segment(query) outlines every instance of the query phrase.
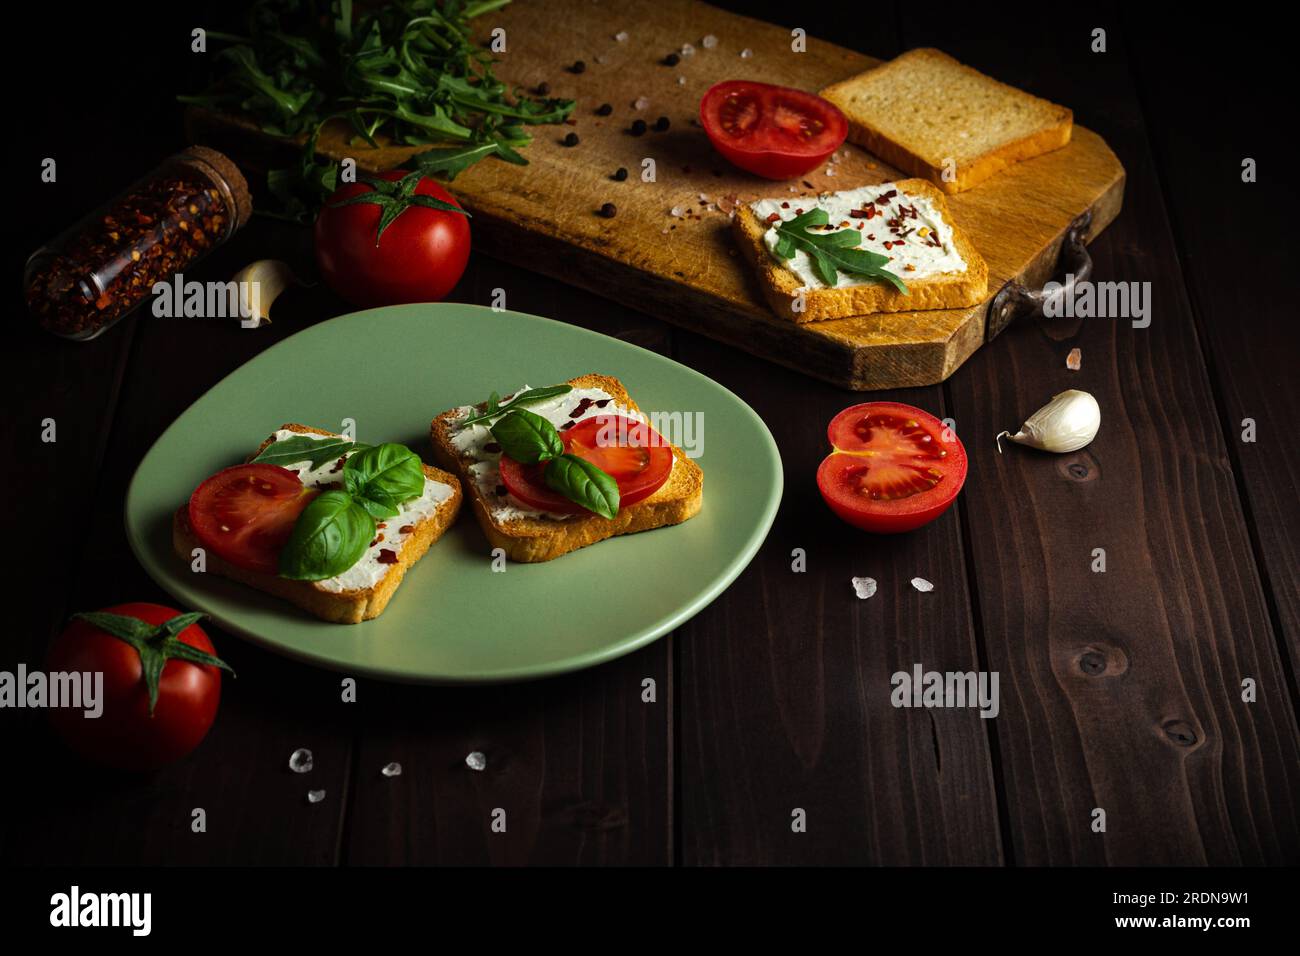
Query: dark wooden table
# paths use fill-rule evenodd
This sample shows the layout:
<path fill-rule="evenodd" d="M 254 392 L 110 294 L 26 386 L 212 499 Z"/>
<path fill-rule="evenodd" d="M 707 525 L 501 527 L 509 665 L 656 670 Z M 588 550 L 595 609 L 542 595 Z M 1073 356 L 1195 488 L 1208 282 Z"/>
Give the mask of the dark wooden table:
<path fill-rule="evenodd" d="M 1264 121 L 1287 62 L 1258 49 L 1254 26 L 1141 23 L 1116 10 L 986 17 L 893 3 L 865 24 L 857 10 L 826 10 L 792 25 L 881 57 L 933 44 L 1002 79 L 1065 104 L 1112 145 L 1129 171 L 1123 215 L 1092 245 L 1097 280 L 1151 282 L 1151 327 L 1106 319 L 1013 326 L 941 386 L 878 394 L 952 417 L 972 456 L 969 482 L 956 507 L 927 529 L 887 540 L 857 534 L 828 513 L 813 483 L 828 418 L 859 398 L 506 263 L 476 255 L 453 299 L 481 303 L 502 286 L 513 309 L 562 318 L 669 355 L 732 388 L 764 417 L 783 451 L 787 492 L 759 557 L 719 600 L 674 634 L 618 662 L 554 680 L 498 688 L 445 690 L 361 682 L 357 704 L 340 703 L 339 675 L 294 664 L 217 631 L 213 637 L 240 677 L 226 683 L 218 724 L 193 756 L 149 778 L 112 775 L 74 762 L 30 711 L 1 713 L 9 811 L 0 822 L 0 857 L 21 863 L 466 864 L 1275 864 L 1300 862 L 1300 743 L 1296 670 L 1300 647 L 1300 444 L 1296 440 L 1295 179 L 1278 133 Z M 122 527 L 123 492 L 138 460 L 181 410 L 260 349 L 347 308 L 319 288 L 286 299 L 273 327 L 251 334 L 224 322 L 134 317 L 89 345 L 65 342 L 34 330 L 15 297 L 6 347 L 5 484 L 10 542 L 3 669 L 38 661 L 69 613 L 127 600 L 168 600 L 129 555 Z M 181 42 L 197 12 L 163 14 L 156 30 L 127 30 L 109 9 L 87 9 L 66 50 L 64 84 L 32 84 L 18 110 L 22 244 L 33 246 L 181 142 L 173 94 L 197 79 Z M 996 455 L 992 437 L 1068 386 L 1091 390 L 1104 410 L 1101 434 L 1088 450 L 1055 458 L 1018 448 Z M 920 662 L 928 669 L 998 671 L 1002 711 L 990 721 L 971 710 L 900 710 L 889 706 L 890 675 Z M 259 219 L 192 276 L 222 279 L 254 257 L 310 258 L 307 232 Z M 291 775 L 286 760 L 298 746 L 315 751 L 311 776 Z M 880 592 L 859 602 L 848 583 L 855 574 L 877 578 Z M 35 183 L 43 156 L 60 158 L 58 186 Z M 1092 28 L 1107 30 L 1107 53 L 1088 52 Z M 57 420 L 58 443 L 39 443 L 42 419 Z M 509 832 L 492 834 L 489 814 L 507 808 Z M 207 810 L 208 834 L 190 832 L 193 808 Z M 1242 183 L 1242 158 L 1258 161 L 1259 182 Z M 806 549 L 807 573 L 791 573 L 791 549 Z M 658 703 L 641 702 L 643 678 L 658 681 Z M 488 757 L 482 774 L 464 767 L 474 749 Z M 1082 371 L 1063 367 L 1072 347 L 1082 349 Z M 795 809 L 807 811 L 807 833 L 791 832 Z M 307 785 L 327 790 L 322 804 L 306 805 Z M 1094 808 L 1106 810 L 1106 833 L 1092 831 Z M 396 781 L 378 772 L 394 759 L 405 769 Z M 924 596 L 908 584 L 915 575 L 936 583 Z M 1106 572 L 1092 571 L 1095 548 L 1106 550 Z M 54 10 L 23 14 L 49 26 Z"/>

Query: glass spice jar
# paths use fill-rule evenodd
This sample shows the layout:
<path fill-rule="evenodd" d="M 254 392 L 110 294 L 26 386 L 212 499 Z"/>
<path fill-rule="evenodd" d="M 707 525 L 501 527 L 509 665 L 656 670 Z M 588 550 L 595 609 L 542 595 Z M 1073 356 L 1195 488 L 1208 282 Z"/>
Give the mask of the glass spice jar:
<path fill-rule="evenodd" d="M 229 238 L 252 214 L 252 202 L 246 181 L 234 163 L 219 151 L 195 145 L 165 160 L 157 168 L 33 253 L 23 271 L 26 303 L 45 329 L 70 339 L 90 340 L 117 322 L 149 296 L 155 283 L 169 280 Z"/>

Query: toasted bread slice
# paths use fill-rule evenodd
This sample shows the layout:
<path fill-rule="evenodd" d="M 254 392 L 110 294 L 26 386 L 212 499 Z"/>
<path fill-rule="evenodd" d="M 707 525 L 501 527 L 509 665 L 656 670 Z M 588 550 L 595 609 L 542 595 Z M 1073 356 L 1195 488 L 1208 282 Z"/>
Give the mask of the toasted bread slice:
<path fill-rule="evenodd" d="M 506 506 L 510 513 L 502 514 L 502 502 L 493 491 L 486 491 L 470 470 L 478 459 L 461 454 L 453 442 L 455 419 L 465 417 L 463 407 L 443 412 L 430 423 L 435 462 L 456 473 L 464 484 L 474 513 L 492 548 L 502 548 L 509 559 L 520 562 L 544 562 L 607 538 L 683 522 L 699 512 L 703 495 L 703 475 L 701 469 L 678 446 L 672 446 L 674 465 L 668 479 L 652 496 L 620 509 L 612 520 L 590 513 L 561 517 L 517 513 L 526 507 L 517 502 Z M 612 399 L 614 404 L 638 415 L 644 416 L 618 379 L 592 373 L 568 381 L 576 389 L 599 389 Z"/>
<path fill-rule="evenodd" d="M 459 482 L 454 475 L 426 464 L 423 468 L 427 479 L 449 486 L 452 491 L 451 496 L 438 503 L 433 514 L 414 524 L 414 530 L 402 536 L 396 562 L 386 566 L 387 570 L 377 584 L 367 588 L 340 590 L 331 589 L 319 582 L 289 580 L 274 575 L 238 567 L 211 553 L 206 554 L 206 571 L 222 575 L 289 601 L 323 620 L 350 624 L 372 619 L 382 613 L 409 568 L 420 559 L 456 518 L 461 505 L 462 493 Z M 173 546 L 176 553 L 187 562 L 192 560 L 193 549 L 202 547 L 190 524 L 187 505 L 175 512 L 173 524 Z M 311 435 L 334 436 L 334 433 L 297 424 L 284 424 L 279 430 Z M 265 440 L 247 460 L 251 461 L 276 439 L 274 434 Z M 388 519 L 389 531 L 395 519 Z"/>
<path fill-rule="evenodd" d="M 842 109 L 849 122 L 848 138 L 897 168 L 930 181 L 949 194 L 967 190 L 1013 164 L 1067 145 L 1072 133 L 1072 111 L 992 79 L 935 49 L 911 50 L 885 64 L 823 89 L 821 95 Z"/>
<path fill-rule="evenodd" d="M 986 262 L 953 220 L 944 195 L 926 180 L 909 179 L 874 187 L 896 189 L 903 196 L 924 198 L 951 230 L 951 244 L 966 266 L 965 271 L 933 274 L 914 279 L 905 272 L 896 272 L 909 288 L 906 296 L 886 281 L 877 280 L 832 288 L 823 285 L 810 286 L 768 250 L 764 237 L 772 225 L 756 213 L 750 203 L 739 208 L 732 224 L 741 251 L 757 271 L 764 296 L 777 316 L 800 323 L 871 313 L 953 308 L 978 304 L 987 296 L 988 274 Z M 872 235 L 886 228 L 881 215 L 871 220 L 848 220 L 865 225 L 863 231 Z M 794 307 L 798 293 L 803 292 L 803 311 L 797 311 Z M 815 200 L 804 199 L 805 205 Z"/>

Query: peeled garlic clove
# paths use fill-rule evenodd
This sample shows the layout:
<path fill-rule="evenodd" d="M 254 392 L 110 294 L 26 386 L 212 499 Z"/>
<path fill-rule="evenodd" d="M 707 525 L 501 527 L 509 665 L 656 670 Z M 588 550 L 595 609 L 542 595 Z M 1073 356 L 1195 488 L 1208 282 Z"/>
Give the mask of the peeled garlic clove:
<path fill-rule="evenodd" d="M 1071 389 L 1058 394 L 1046 405 L 1029 417 L 1017 433 L 1001 432 L 997 437 L 998 451 L 1002 451 L 1001 438 L 1043 450 L 1060 453 L 1074 451 L 1086 446 L 1095 438 L 1100 425 L 1100 409 L 1094 397 L 1087 392 Z"/>
<path fill-rule="evenodd" d="M 241 325 L 251 328 L 270 323 L 269 312 L 275 300 L 288 286 L 305 284 L 296 277 L 288 264 L 280 260 L 258 260 L 240 270 L 231 278 L 234 286 L 232 295 L 238 299 L 231 303 L 234 315 L 241 317 Z"/>

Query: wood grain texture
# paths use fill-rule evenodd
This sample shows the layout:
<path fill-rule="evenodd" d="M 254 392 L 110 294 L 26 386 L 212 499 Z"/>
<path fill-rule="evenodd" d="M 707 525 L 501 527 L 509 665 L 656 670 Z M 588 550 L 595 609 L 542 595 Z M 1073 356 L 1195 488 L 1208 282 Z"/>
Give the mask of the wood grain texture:
<path fill-rule="evenodd" d="M 825 864 L 998 864 L 1002 859 L 987 724 L 974 710 L 895 709 L 890 703 L 891 675 L 920 663 L 928 670 L 978 670 L 957 510 L 914 534 L 869 536 L 837 520 L 821 500 L 813 477 L 827 451 L 824 424 L 853 398 L 826 386 L 809 386 L 793 372 L 763 369 L 757 360 L 693 335 L 680 334 L 679 357 L 736 391 L 763 417 L 782 450 L 786 491 L 774 526 L 758 558 L 719 599 L 678 631 L 681 854 L 686 865 Z M 943 414 L 938 387 L 878 396 L 903 400 Z M 867 600 L 857 599 L 850 580 L 856 576 L 874 577 L 879 591 Z M 807 833 L 792 832 L 792 813 L 799 808 L 807 813 Z M 916 575 L 936 583 L 934 592 L 921 594 L 908 583 Z M 794 571 L 795 548 L 805 552 L 807 571 Z"/>
<path fill-rule="evenodd" d="M 1275 175 L 1288 160 L 1285 133 L 1268 122 L 1268 100 L 1250 100 L 1233 108 L 1230 92 L 1184 60 L 1186 90 L 1178 93 L 1141 57 L 1131 60 L 1145 112 L 1163 119 L 1148 126 L 1189 292 L 1198 335 L 1218 402 L 1225 445 L 1244 492 L 1247 514 L 1275 622 L 1289 654 L 1293 683 L 1300 666 L 1300 443 L 1294 441 L 1294 423 L 1300 420 L 1300 393 L 1297 389 L 1296 307 L 1287 295 L 1277 295 L 1270 284 L 1221 276 L 1219 266 L 1227 254 L 1254 275 L 1289 276 L 1293 269 L 1294 245 L 1272 228 L 1240 228 L 1243 223 L 1293 223 L 1300 217 L 1300 194 L 1289 177 Z M 1194 137 L 1197 116 L 1210 103 L 1223 119 L 1225 133 L 1202 143 Z M 1288 65 L 1267 56 L 1258 60 L 1261 89 L 1282 89 Z M 1155 40 L 1154 31 L 1139 28 L 1128 46 L 1143 49 Z M 1256 183 L 1242 182 L 1242 162 L 1254 158 L 1260 173 Z M 1248 420 L 1255 424 L 1255 441 L 1245 441 Z"/>
<path fill-rule="evenodd" d="M 972 460 L 967 496 L 973 573 L 989 664 L 1003 674 L 1003 712 L 996 722 L 1015 860 L 1030 864 L 1276 864 L 1300 859 L 1300 741 L 1234 481 L 1129 72 L 1117 43 L 1105 57 L 1087 52 L 1093 16 L 1086 13 L 1052 26 L 1029 17 L 975 43 L 973 14 L 938 23 L 915 16 L 903 21 L 906 42 L 938 45 L 972 62 L 1014 63 L 1008 79 L 1044 78 L 1042 93 L 1068 102 L 1081 119 L 1098 124 L 1123 155 L 1130 179 L 1125 216 L 1095 248 L 1095 280 L 1150 281 L 1151 327 L 1137 330 L 1121 318 L 1070 320 L 1013 327 L 944 387 Z M 1055 456 L 1015 447 L 998 456 L 992 435 L 1019 422 L 1052 394 L 1072 386 L 1095 394 L 1104 416 L 1097 441 L 1079 453 Z M 1083 371 L 1065 370 L 1065 353 L 1075 345 L 1083 351 Z M 1259 683 L 1259 701 L 1243 703 L 1240 684 L 1248 677 Z M 1107 812 L 1106 833 L 1091 830 L 1095 808 Z M 1106 573 L 1092 571 L 1096 548 L 1105 549 Z"/>
<path fill-rule="evenodd" d="M 902 173 L 851 145 L 830 177 L 825 166 L 794 185 L 767 182 L 734 169 L 713 151 L 696 120 L 699 99 L 708 87 L 721 79 L 746 78 L 816 90 L 877 64 L 875 59 L 811 38 L 806 52 L 792 52 L 789 30 L 688 0 L 632 0 L 612 12 L 583 0 L 516 4 L 492 16 L 508 37 L 500 74 L 518 87 L 546 82 L 552 95 L 577 98 L 574 126 L 537 127 L 525 168 L 494 161 L 480 163 L 456 179 L 454 190 L 474 215 L 474 242 L 479 250 L 545 273 L 853 390 L 931 384 L 949 377 L 985 340 L 984 304 L 968 308 L 872 315 L 797 325 L 773 313 L 734 247 L 724 213 L 707 208 L 723 196 L 740 203 L 775 195 L 791 198 L 903 177 Z M 1068 147 L 1017 165 L 977 189 L 951 198 L 953 215 L 989 264 L 989 297 L 1009 278 L 1039 284 L 1055 269 L 1057 246 L 1070 221 L 1091 207 L 1095 236 L 1117 215 L 1122 199 L 1124 170 L 1100 136 L 1077 125 Z M 353 155 L 362 167 L 385 168 L 404 162 L 414 148 L 356 149 L 346 129 L 334 126 L 321 135 L 321 151 L 336 158 Z M 221 117 L 195 111 L 190 118 L 190 136 L 254 162 L 248 136 Z M 661 114 L 672 122 L 669 131 L 634 137 L 626 131 L 636 117 L 652 123 Z M 671 68 L 660 60 L 687 41 L 698 51 Z M 618 22 L 636 26 L 625 44 L 613 39 Z M 655 182 L 643 182 L 640 175 L 646 159 L 655 161 Z M 720 38 L 716 49 L 706 50 L 696 41 L 709 32 Z M 613 221 L 596 214 L 606 201 L 619 208 Z M 563 69 L 579 58 L 588 65 L 580 76 Z M 569 131 L 578 133 L 581 145 L 566 148 L 561 141 Z M 626 183 L 610 179 L 619 166 L 631 172 Z M 594 115 L 604 101 L 615 109 L 608 119 Z M 693 211 L 690 219 L 671 217 L 673 208 Z M 640 112 L 632 104 L 642 96 L 650 103 Z"/>

